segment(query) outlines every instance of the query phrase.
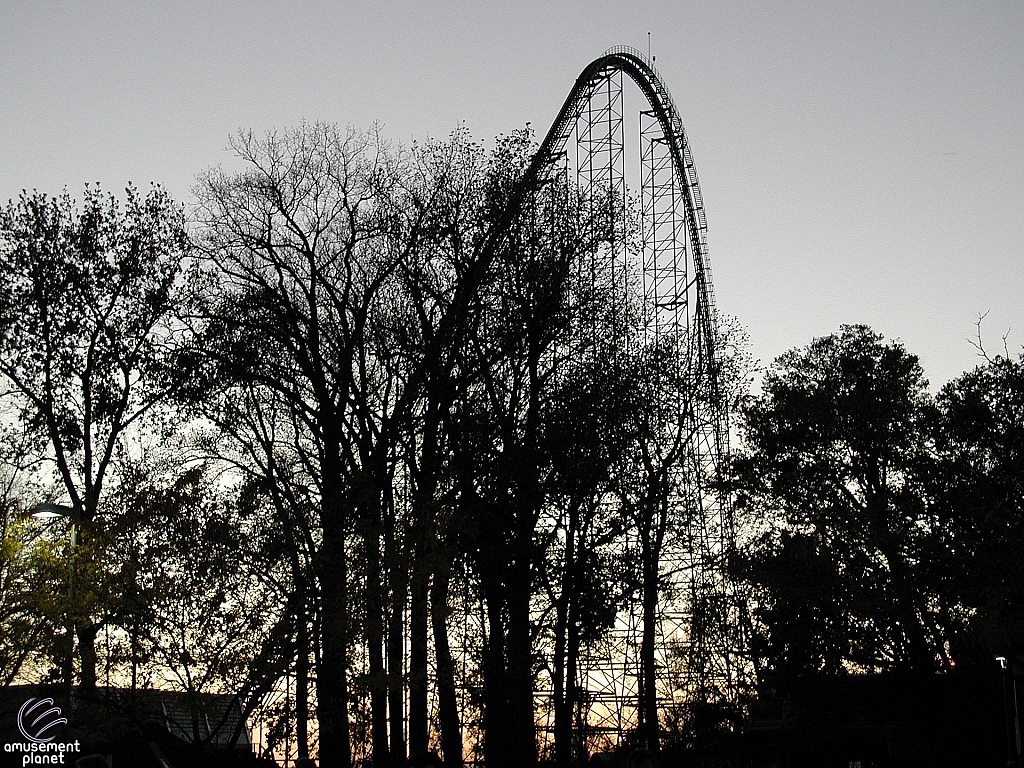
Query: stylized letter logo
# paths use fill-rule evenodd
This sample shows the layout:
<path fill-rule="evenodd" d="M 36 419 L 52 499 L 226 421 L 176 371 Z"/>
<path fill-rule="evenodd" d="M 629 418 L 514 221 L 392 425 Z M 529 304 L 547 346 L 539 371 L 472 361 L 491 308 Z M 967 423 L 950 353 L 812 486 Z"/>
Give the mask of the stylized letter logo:
<path fill-rule="evenodd" d="M 56 738 L 56 732 L 44 738 L 44 733 L 58 725 L 68 723 L 67 719 L 61 716 L 61 709 L 55 706 L 52 698 L 39 699 L 31 698 L 24 703 L 19 711 L 17 724 L 22 735 L 28 740 L 35 743 L 47 743 Z M 48 705 L 50 709 L 42 709 Z"/>

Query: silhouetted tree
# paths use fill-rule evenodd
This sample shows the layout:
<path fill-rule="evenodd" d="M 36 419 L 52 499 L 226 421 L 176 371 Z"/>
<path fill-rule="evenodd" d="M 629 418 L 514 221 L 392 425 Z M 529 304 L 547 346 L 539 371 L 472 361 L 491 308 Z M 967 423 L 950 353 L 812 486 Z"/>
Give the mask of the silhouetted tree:
<path fill-rule="evenodd" d="M 752 531 L 759 531 L 739 560 L 739 574 L 754 585 L 754 614 L 764 628 L 757 651 L 775 678 L 806 672 L 840 673 L 847 670 L 934 669 L 942 653 L 934 612 L 934 589 L 919 578 L 918 569 L 933 551 L 933 530 L 921 479 L 930 459 L 927 423 L 931 402 L 919 361 L 898 342 L 888 342 L 865 326 L 843 326 L 840 331 L 780 357 L 765 375 L 762 394 L 750 401 L 743 413 L 744 452 L 736 461 L 739 489 Z"/>
<path fill-rule="evenodd" d="M 213 721 L 204 729 L 198 723 L 200 695 L 227 691 L 237 695 L 246 715 L 288 670 L 296 634 L 294 615 L 275 583 L 281 570 L 280 550 L 268 547 L 263 515 L 253 513 L 251 493 L 217 485 L 206 465 L 174 466 L 167 476 L 139 471 L 121 487 L 120 513 L 111 517 L 105 549 L 118 569 L 105 584 L 108 593 L 99 596 L 117 622 L 127 630 L 132 691 L 145 687 L 181 690 L 192 704 L 193 723 L 181 724 L 199 749 L 224 725 Z M 117 662 L 117 649 L 107 648 L 108 662 Z M 220 732 L 225 739 L 239 735 Z"/>
<path fill-rule="evenodd" d="M 393 279 L 403 252 L 391 249 L 387 237 L 397 225 L 390 196 L 397 181 L 395 162 L 378 135 L 341 131 L 333 126 L 317 124 L 261 139 L 242 133 L 232 144 L 248 168 L 240 174 L 209 171 L 199 188 L 203 246 L 223 289 L 208 318 L 207 341 L 222 381 L 245 386 L 255 384 L 282 399 L 286 417 L 295 432 L 304 471 L 317 495 L 319 547 L 314 559 L 321 611 L 320 653 L 317 674 L 321 761 L 324 766 L 349 765 L 351 754 L 348 719 L 352 642 L 361 626 L 368 654 L 375 765 L 387 762 L 386 685 L 383 666 L 384 596 L 381 581 L 381 537 L 393 464 L 395 398 L 400 395 L 394 369 L 396 352 L 385 342 L 388 325 L 379 320 L 394 309 Z M 354 616 L 353 577 L 359 579 L 362 622 Z M 353 574 L 352 561 L 362 564 Z"/>
<path fill-rule="evenodd" d="M 127 442 L 146 425 L 158 435 L 166 426 L 161 420 L 170 416 L 169 399 L 185 378 L 170 364 L 184 328 L 176 319 L 187 310 L 193 283 L 186 271 L 189 248 L 181 210 L 159 186 L 142 195 L 129 185 L 123 202 L 87 186 L 80 206 L 67 193 L 54 198 L 38 192 L 25 193 L 0 210 L 0 270 L 6 285 L 0 299 L 0 375 L 5 380 L 3 396 L 16 409 L 18 422 L 35 441 L 36 454 L 46 460 L 79 521 L 80 541 L 74 561 L 77 570 L 90 572 L 90 579 L 71 577 L 77 589 L 75 604 L 69 608 L 78 640 L 81 684 L 87 688 L 96 685 L 96 637 L 104 621 L 100 607 L 90 600 L 89 585 L 105 572 L 94 543 L 101 539 L 103 521 L 96 518 L 106 489 L 117 484 L 115 465 Z"/>
<path fill-rule="evenodd" d="M 304 509 L 315 552 L 312 561 L 320 630 L 317 678 L 321 757 L 325 765 L 347 763 L 352 753 L 347 717 L 354 683 L 368 690 L 373 760 L 378 765 L 404 760 L 404 611 L 413 597 L 414 665 L 409 682 L 416 695 L 410 718 L 417 746 L 424 746 L 424 592 L 435 568 L 447 569 L 435 524 L 442 465 L 429 454 L 436 451 L 463 373 L 455 353 L 469 336 L 468 316 L 495 249 L 485 247 L 488 203 L 478 153 L 459 137 L 447 148 L 404 153 L 388 149 L 375 134 L 366 135 L 322 125 L 308 126 L 262 139 L 243 133 L 233 145 L 249 169 L 239 175 L 210 171 L 200 186 L 201 244 L 219 288 L 206 313 L 203 345 L 195 354 L 207 362 L 208 384 L 195 390 L 196 399 L 216 402 L 206 413 L 227 432 L 270 483 L 296 489 L 305 482 L 311 506 L 286 503 L 290 510 Z M 450 684 L 446 679 L 441 686 L 447 761 L 462 741 L 452 737 Z M 353 648 L 366 652 L 366 673 L 354 680 Z M 409 478 L 414 486 L 413 503 L 407 507 L 402 486 Z M 443 643 L 439 643 L 441 679 L 448 677 Z M 439 602 L 445 601 L 443 579 L 435 582 Z"/>
<path fill-rule="evenodd" d="M 460 361 L 471 382 L 454 405 L 457 413 L 452 446 L 462 545 L 479 586 L 485 620 L 481 661 L 485 761 L 496 766 L 529 765 L 537 760 L 534 702 L 538 623 L 532 611 L 547 548 L 542 522 L 549 514 L 549 496 L 556 491 L 553 478 L 553 451 L 559 448 L 547 420 L 555 410 L 572 402 L 566 394 L 573 367 L 582 360 L 574 347 L 582 343 L 581 329 L 597 318 L 598 298 L 582 290 L 576 276 L 609 238 L 606 209 L 570 195 L 557 181 L 523 196 L 522 179 L 534 150 L 530 133 L 523 131 L 499 141 L 487 177 L 487 215 L 495 227 L 507 227 L 472 306 L 470 331 Z"/>
<path fill-rule="evenodd" d="M 555 762 L 567 766 L 586 757 L 576 725 L 580 718 L 582 680 L 579 662 L 582 649 L 598 640 L 614 624 L 616 613 L 629 592 L 623 537 L 627 526 L 613 493 L 614 469 L 631 443 L 629 429 L 633 415 L 635 383 L 631 368 L 609 357 L 577 361 L 576 370 L 562 378 L 543 419 L 543 444 L 552 461 L 547 485 L 548 547 L 542 575 L 541 593 L 553 609 L 548 632 L 541 635 L 549 646 L 539 652 L 549 660 L 554 716 Z"/>
<path fill-rule="evenodd" d="M 449 589 L 453 565 L 459 555 L 453 523 L 451 439 L 456 419 L 455 406 L 470 385 L 470 374 L 458 352 L 466 343 L 472 299 L 466 284 L 475 268 L 489 221 L 484 215 L 486 170 L 492 159 L 462 130 L 446 141 L 431 141 L 413 148 L 410 187 L 415 205 L 427 212 L 417 248 L 410 250 L 400 269 L 403 290 L 411 311 L 396 341 L 410 360 L 416 401 L 403 438 L 403 460 L 410 501 L 406 520 L 409 600 L 409 753 L 426 753 L 429 747 L 428 648 L 433 639 L 440 736 L 445 765 L 462 765 L 463 738 L 456 696 L 455 662 L 449 640 Z"/>
<path fill-rule="evenodd" d="M 939 539 L 933 560 L 924 564 L 922 577 L 939 583 L 944 624 L 950 628 L 950 653 L 957 664 L 990 664 L 994 655 L 1013 657 L 1024 654 L 1024 566 L 1019 553 L 1024 534 L 1024 360 L 1007 356 L 988 357 L 981 365 L 945 385 L 936 396 L 937 413 L 933 424 L 936 460 L 929 479 L 933 498 L 933 515 Z"/>
<path fill-rule="evenodd" d="M 237 384 L 228 392 L 221 391 L 217 397 L 205 398 L 199 412 L 217 427 L 200 433 L 192 451 L 223 470 L 226 476 L 234 478 L 240 506 L 249 520 L 249 549 L 265 562 L 266 581 L 270 584 L 268 611 L 276 603 L 286 606 L 279 622 L 292 625 L 296 700 L 294 712 L 297 751 L 300 757 L 309 757 L 309 712 L 310 662 L 319 623 L 319 596 L 312 562 L 317 551 L 318 499 L 314 483 L 304 468 L 310 464 L 309 447 L 294 428 L 293 410 L 280 395 L 253 384 Z"/>

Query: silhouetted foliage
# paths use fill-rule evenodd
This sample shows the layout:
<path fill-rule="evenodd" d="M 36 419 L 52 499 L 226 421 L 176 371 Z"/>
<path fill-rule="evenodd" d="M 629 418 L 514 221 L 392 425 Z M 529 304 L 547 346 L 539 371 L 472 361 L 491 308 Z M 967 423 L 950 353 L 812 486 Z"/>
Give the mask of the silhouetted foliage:
<path fill-rule="evenodd" d="M 948 383 L 937 394 L 934 426 L 936 461 L 931 474 L 931 491 L 934 495 L 934 516 L 942 522 L 938 552 L 942 555 L 927 565 L 925 578 L 937 580 L 947 597 L 942 606 L 952 631 L 949 638 L 951 655 L 958 664 L 989 664 L 994 655 L 1017 657 L 1024 653 L 1024 564 L 1019 554 L 1024 535 L 1024 361 L 999 355 Z"/>
<path fill-rule="evenodd" d="M 935 624 L 933 592 L 914 575 L 933 549 L 934 529 L 925 498 L 922 475 L 930 460 L 927 426 L 931 403 L 919 362 L 897 342 L 888 342 L 865 326 L 844 326 L 839 332 L 781 356 L 765 376 L 762 395 L 751 400 L 743 414 L 744 453 L 736 461 L 739 489 L 753 530 L 761 530 L 737 563 L 740 575 L 755 586 L 753 610 L 764 629 L 756 652 L 773 674 L 784 676 L 799 673 L 936 667 L 942 652 Z"/>
<path fill-rule="evenodd" d="M 132 438 L 144 433 L 162 436 L 173 421 L 170 398 L 184 380 L 172 363 L 183 329 L 177 318 L 188 310 L 193 284 L 187 270 L 188 245 L 182 211 L 159 186 L 142 195 L 129 185 L 123 203 L 88 186 L 80 205 L 66 193 L 54 198 L 38 192 L 26 193 L 0 209 L 0 270 L 6 286 L 0 298 L 0 372 L 6 384 L 2 396 L 15 411 L 17 422 L 74 510 L 80 529 L 80 542 L 72 562 L 79 574 L 68 577 L 78 587 L 73 606 L 62 607 L 77 632 L 82 686 L 91 687 L 97 682 L 95 638 L 107 619 L 91 588 L 106 573 L 100 548 L 104 522 L 98 516 L 106 488 L 117 485 L 116 465 L 128 451 Z"/>
<path fill-rule="evenodd" d="M 864 326 L 845 326 L 839 332 L 781 356 L 765 377 L 763 394 L 749 402 L 744 412 L 745 451 L 735 462 L 740 502 L 745 508 L 748 543 L 735 562 L 735 573 L 753 587 L 751 607 L 758 626 L 753 651 L 763 670 L 762 682 L 781 682 L 797 674 L 916 669 L 922 671 L 968 665 L 990 665 L 993 655 L 1016 656 L 1024 650 L 1024 576 L 1016 550 L 1024 530 L 1024 480 L 1021 451 L 1024 440 L 1024 369 L 1020 360 L 995 356 L 929 395 L 917 358 Z"/>

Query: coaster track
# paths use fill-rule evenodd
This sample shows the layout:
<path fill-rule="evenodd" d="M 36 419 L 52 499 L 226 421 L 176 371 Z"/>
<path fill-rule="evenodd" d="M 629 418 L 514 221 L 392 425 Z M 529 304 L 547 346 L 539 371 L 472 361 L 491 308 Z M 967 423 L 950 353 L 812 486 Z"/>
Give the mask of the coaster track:
<path fill-rule="evenodd" d="M 659 73 L 643 54 L 628 47 L 612 47 L 581 72 L 522 179 L 519 193 L 507 215 L 510 222 L 530 195 L 551 182 L 569 178 L 570 157 L 575 154 L 576 183 L 585 194 L 618 200 L 619 230 L 625 231 L 627 189 L 624 147 L 622 73 L 637 85 L 649 108 L 640 112 L 640 189 L 643 301 L 648 309 L 647 338 L 682 340 L 674 363 L 686 383 L 673 425 L 661 424 L 661 436 L 677 442 L 677 451 L 664 459 L 672 490 L 665 504 L 678 519 L 676 540 L 654 551 L 657 580 L 657 627 L 634 606 L 622 613 L 608 643 L 588 651 L 580 665 L 577 721 L 587 750 L 616 745 L 641 732 L 641 741 L 657 742 L 650 729 L 664 733 L 708 705 L 736 707 L 742 676 L 739 604 L 725 575 L 725 562 L 735 543 L 731 501 L 718 482 L 728 450 L 727 408 L 720 380 L 721 345 L 707 243 L 707 225 L 697 173 L 679 112 Z M 635 259 L 623 243 L 612 243 L 608 256 L 613 262 Z M 644 690 L 656 689 L 657 714 L 644 706 Z M 642 645 L 653 641 L 658 643 L 645 673 Z"/>

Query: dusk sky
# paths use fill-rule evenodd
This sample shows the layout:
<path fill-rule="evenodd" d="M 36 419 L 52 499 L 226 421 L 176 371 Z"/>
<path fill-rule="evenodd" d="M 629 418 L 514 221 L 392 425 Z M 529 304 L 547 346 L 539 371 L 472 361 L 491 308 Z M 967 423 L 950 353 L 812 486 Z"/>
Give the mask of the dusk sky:
<path fill-rule="evenodd" d="M 937 386 L 979 362 L 967 339 L 982 312 L 987 344 L 996 351 L 1005 332 L 1014 355 L 1024 340 L 1024 0 L 837 2 L 360 2 L 121 2 L 0 0 L 0 201 L 29 189 L 80 196 L 86 181 L 112 191 L 159 182 L 186 205 L 197 173 L 215 164 L 232 165 L 227 137 L 241 128 L 260 132 L 318 120 L 365 128 L 377 121 L 396 145 L 446 135 L 462 124 L 486 143 L 530 122 L 542 138 L 580 71 L 608 47 L 628 44 L 646 52 L 648 40 L 685 124 L 702 184 L 718 307 L 750 329 L 753 354 L 764 362 L 848 323 L 866 323 L 920 355 L 928 378 Z"/>

